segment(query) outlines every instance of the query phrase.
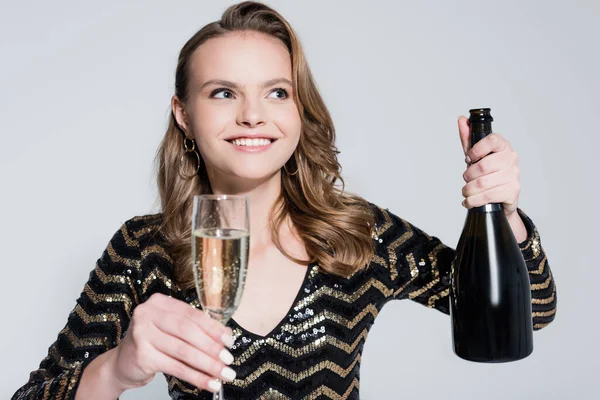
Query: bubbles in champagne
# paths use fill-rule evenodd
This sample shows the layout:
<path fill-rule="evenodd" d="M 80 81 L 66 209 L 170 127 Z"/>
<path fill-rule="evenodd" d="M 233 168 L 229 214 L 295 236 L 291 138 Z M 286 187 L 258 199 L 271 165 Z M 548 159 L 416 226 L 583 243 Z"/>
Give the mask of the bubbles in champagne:
<path fill-rule="evenodd" d="M 193 244 L 192 254 L 194 258 L 194 275 L 198 296 L 203 309 L 215 318 L 222 320 L 229 319 L 239 304 L 245 281 L 249 247 L 249 235 L 248 231 L 229 229 L 216 229 L 199 229 L 193 232 Z"/>

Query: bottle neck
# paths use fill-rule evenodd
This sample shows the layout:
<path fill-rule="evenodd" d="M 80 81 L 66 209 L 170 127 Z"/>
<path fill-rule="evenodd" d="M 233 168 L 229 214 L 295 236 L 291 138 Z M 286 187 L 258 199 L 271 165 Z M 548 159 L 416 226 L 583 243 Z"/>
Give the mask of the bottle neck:
<path fill-rule="evenodd" d="M 471 132 L 471 136 L 470 138 L 472 147 L 478 142 L 487 136 L 492 133 L 492 119 L 471 119 L 469 122 Z M 472 208 L 468 211 L 479 213 L 488 213 L 500 211 L 503 211 L 503 206 L 499 203 L 493 203 L 482 206 Z"/>
<path fill-rule="evenodd" d="M 492 133 L 491 121 L 470 121 L 471 137 L 470 136 L 471 142 L 471 147 L 472 147 L 483 138 Z"/>

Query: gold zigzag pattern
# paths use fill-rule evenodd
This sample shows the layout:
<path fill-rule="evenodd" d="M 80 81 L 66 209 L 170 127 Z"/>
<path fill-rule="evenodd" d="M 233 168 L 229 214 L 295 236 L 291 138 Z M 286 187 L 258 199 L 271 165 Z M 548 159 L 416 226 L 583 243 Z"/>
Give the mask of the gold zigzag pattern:
<path fill-rule="evenodd" d="M 114 248 L 111 241 L 108 245 L 107 248 L 107 252 L 111 261 L 114 262 L 118 262 L 124 264 L 129 267 L 139 269 L 140 260 L 129 259 L 118 254 L 117 253 Z"/>
<path fill-rule="evenodd" d="M 103 346 L 107 351 L 110 347 L 106 337 L 95 337 L 81 338 L 77 337 L 71 329 L 67 325 L 59 334 L 65 335 L 68 340 L 73 348 L 87 347 L 92 346 Z"/>
<path fill-rule="evenodd" d="M 555 314 L 556 310 L 556 308 L 553 308 L 552 310 L 544 312 L 533 312 L 532 315 L 533 318 L 538 317 L 547 317 Z"/>
<path fill-rule="evenodd" d="M 372 277 L 357 290 L 350 295 L 347 294 L 333 288 L 326 286 L 322 286 L 311 295 L 306 297 L 297 304 L 294 308 L 295 312 L 311 304 L 320 298 L 321 296 L 326 295 L 348 303 L 353 303 L 372 287 L 374 287 L 380 291 L 384 296 L 388 297 L 394 292 L 380 281 Z"/>
<path fill-rule="evenodd" d="M 409 265 L 409 267 L 410 273 L 413 278 L 417 276 L 419 272 L 418 268 L 417 268 L 415 259 L 413 253 L 408 253 L 405 257 Z"/>
<path fill-rule="evenodd" d="M 419 296 L 428 291 L 433 287 L 439 283 L 440 279 L 436 278 L 429 282 L 424 286 L 414 291 L 409 293 L 408 297 L 409 299 L 413 299 Z"/>
<path fill-rule="evenodd" d="M 539 233 L 537 232 L 537 228 L 534 228 L 534 230 L 531 236 L 530 240 L 528 240 L 525 246 L 520 249 L 523 251 L 529 249 L 532 245 L 536 238 L 539 242 Z"/>
<path fill-rule="evenodd" d="M 531 285 L 531 289 L 532 291 L 539 290 L 547 289 L 552 281 L 552 274 L 549 274 L 548 278 L 542 283 L 537 284 L 533 284 Z"/>
<path fill-rule="evenodd" d="M 132 233 L 136 240 L 138 240 L 145 234 L 152 232 L 153 230 L 156 231 L 160 228 L 158 224 L 151 224 L 153 225 L 148 225 L 140 229 L 133 231 Z"/>
<path fill-rule="evenodd" d="M 365 308 L 351 320 L 349 320 L 341 316 L 326 309 L 308 320 L 301 325 L 297 326 L 287 323 L 281 327 L 282 330 L 290 333 L 297 334 L 301 333 L 324 321 L 326 319 L 332 320 L 338 324 L 352 329 L 360 322 L 363 320 L 366 315 L 370 313 L 375 317 L 378 315 L 378 309 L 372 304 L 370 304 Z"/>
<path fill-rule="evenodd" d="M 167 253 L 163 247 L 158 245 L 153 245 L 145 248 L 144 248 L 141 253 L 143 259 L 144 258 L 151 254 L 157 254 L 164 258 L 168 261 L 172 263 L 173 259 Z"/>
<path fill-rule="evenodd" d="M 292 400 L 291 398 L 274 389 L 270 388 L 262 394 L 258 399 L 261 400 L 275 400 L 273 399 L 280 400 Z"/>
<path fill-rule="evenodd" d="M 396 279 L 398 274 L 396 263 L 397 263 L 396 249 L 407 241 L 411 237 L 413 236 L 413 232 L 404 220 L 407 230 L 397 239 L 391 243 L 388 247 L 388 252 L 390 273 L 390 277 L 392 281 Z"/>
<path fill-rule="evenodd" d="M 123 224 L 120 230 L 123 237 L 127 246 L 132 247 L 139 247 L 139 242 L 136 240 L 132 239 L 125 224 Z"/>
<path fill-rule="evenodd" d="M 534 275 L 542 275 L 545 270 L 547 259 L 546 255 L 544 253 L 544 256 L 536 270 L 529 271 L 529 274 Z"/>
<path fill-rule="evenodd" d="M 439 244 L 435 246 L 433 250 L 428 254 L 428 257 L 430 261 L 434 278 L 438 278 L 439 276 L 438 261 L 438 254 L 447 247 L 444 244 L 440 242 Z"/>
<path fill-rule="evenodd" d="M 94 323 L 109 322 L 113 322 L 116 327 L 117 331 L 117 340 L 120 340 L 122 331 L 121 323 L 119 315 L 112 313 L 106 313 L 92 316 L 88 314 L 83 308 L 78 305 L 75 308 L 76 314 L 83 320 L 85 324 Z"/>
<path fill-rule="evenodd" d="M 556 291 L 556 287 L 554 287 L 553 290 L 552 294 L 550 297 L 541 299 L 535 298 L 532 299 L 532 304 L 536 304 L 541 305 L 549 304 L 553 302 L 554 302 L 555 298 Z"/>
<path fill-rule="evenodd" d="M 108 302 L 109 303 L 118 302 L 123 303 L 124 308 L 127 314 L 130 315 L 132 308 L 132 300 L 127 294 L 123 293 L 117 293 L 99 294 L 95 293 L 88 283 L 84 287 L 84 291 L 90 299 L 95 304 L 104 303 Z"/>
<path fill-rule="evenodd" d="M 385 259 L 379 256 L 374 255 L 371 260 L 372 263 L 378 264 L 387 269 L 388 268 L 389 268 Z"/>
<path fill-rule="evenodd" d="M 360 386 L 359 380 L 355 377 L 352 382 L 345 392 L 341 395 L 327 386 L 326 385 L 322 385 L 301 399 L 304 400 L 314 400 L 321 396 L 326 396 L 337 399 L 347 399 L 350 394 L 356 389 L 358 390 Z M 172 391 L 176 388 L 185 393 L 198 396 L 199 392 L 198 388 L 192 390 L 187 387 L 177 378 L 170 376 L 167 378 L 168 386 L 168 390 Z M 279 400 L 292 400 L 275 389 L 270 389 L 262 395 L 259 399 L 269 400 L 275 397 Z"/>
<path fill-rule="evenodd" d="M 65 369 L 72 369 L 76 367 L 80 361 L 68 362 L 64 359 L 64 357 L 59 354 L 57 349 L 56 346 L 52 346 L 49 350 L 49 352 L 48 356 L 62 368 Z"/>
<path fill-rule="evenodd" d="M 198 395 L 199 394 L 199 390 L 198 388 L 192 389 L 190 389 L 183 384 L 179 379 L 172 376 L 167 377 L 168 385 L 168 390 L 171 391 L 176 388 L 181 391 L 188 394 Z"/>
<path fill-rule="evenodd" d="M 379 208 L 380 211 L 384 217 L 385 222 L 380 226 L 375 228 L 375 236 L 379 237 L 380 236 L 390 228 L 393 224 L 391 218 L 389 214 L 386 210 Z"/>
<path fill-rule="evenodd" d="M 325 344 L 329 344 L 349 354 L 353 352 L 362 340 L 366 340 L 368 333 L 368 329 L 364 329 L 359 336 L 355 339 L 353 343 L 349 344 L 335 337 L 329 335 L 325 335 L 302 347 L 298 348 L 294 348 L 272 337 L 270 337 L 260 341 L 254 342 L 251 347 L 234 360 L 234 365 L 239 365 L 244 363 L 255 353 L 259 350 L 261 345 L 266 344 L 279 350 L 287 354 L 292 357 L 297 358 L 309 354 L 315 350 L 315 347 L 319 347 Z"/>
<path fill-rule="evenodd" d="M 106 275 L 102 269 L 97 266 L 95 270 L 96 274 L 103 284 L 110 283 L 127 283 L 130 288 L 134 298 L 135 304 L 139 304 L 139 300 L 137 295 L 137 291 L 134 288 L 132 280 L 128 277 L 116 275 Z"/>
<path fill-rule="evenodd" d="M 359 389 L 359 380 L 356 378 L 354 378 L 351 384 L 343 395 L 341 395 L 335 391 L 324 385 L 322 385 L 313 392 L 307 396 L 302 399 L 304 400 L 314 400 L 323 395 L 330 397 L 328 398 L 341 399 L 347 399 L 354 389 Z"/>
<path fill-rule="evenodd" d="M 406 288 L 409 285 L 419 276 L 418 271 L 414 257 L 412 253 L 410 253 L 405 256 L 409 265 L 409 269 L 411 272 L 411 279 L 399 288 L 393 292 L 393 298 L 397 298 Z"/>
<path fill-rule="evenodd" d="M 325 369 L 328 369 L 342 378 L 346 377 L 354 368 L 356 364 L 360 361 L 360 354 L 353 361 L 348 368 L 344 368 L 331 361 L 322 361 L 315 365 L 310 367 L 306 370 L 299 373 L 295 373 L 271 361 L 265 362 L 252 373 L 243 379 L 236 379 L 230 384 L 240 387 L 246 387 L 267 371 L 273 372 L 287 379 L 297 383 Z"/>
<path fill-rule="evenodd" d="M 434 308 L 435 304 L 435 301 L 448 296 L 450 291 L 449 287 L 438 294 L 433 295 L 428 299 L 427 306 L 431 308 Z"/>
<path fill-rule="evenodd" d="M 167 288 L 171 289 L 176 285 L 157 268 L 154 268 L 148 275 L 144 280 L 142 284 L 142 293 L 146 292 L 151 282 L 158 279 L 164 283 Z"/>

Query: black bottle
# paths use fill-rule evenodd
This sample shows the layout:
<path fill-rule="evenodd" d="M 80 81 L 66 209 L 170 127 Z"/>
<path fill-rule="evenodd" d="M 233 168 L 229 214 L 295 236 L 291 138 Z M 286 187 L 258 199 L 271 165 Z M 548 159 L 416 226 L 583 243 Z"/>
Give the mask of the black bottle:
<path fill-rule="evenodd" d="M 484 206 L 469 209 L 463 231 L 458 243 L 451 274 L 450 309 L 454 352 L 463 359 L 478 362 L 507 362 L 526 358 L 533 350 L 533 331 L 530 282 L 526 265 L 519 247 L 504 212 L 502 204 L 488 204 Z M 492 132 L 490 108 L 470 109 L 471 146 Z"/>

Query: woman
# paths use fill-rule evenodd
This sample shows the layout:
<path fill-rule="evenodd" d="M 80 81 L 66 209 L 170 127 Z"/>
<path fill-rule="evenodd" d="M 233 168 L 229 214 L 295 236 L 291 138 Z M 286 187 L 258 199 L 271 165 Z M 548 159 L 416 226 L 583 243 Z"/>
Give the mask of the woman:
<path fill-rule="evenodd" d="M 16 399 L 46 398 L 113 399 L 128 389 L 144 386 L 160 371 L 166 374 L 171 398 L 210 398 L 223 382 L 226 398 L 358 398 L 360 356 L 370 326 L 387 300 L 408 298 L 448 314 L 449 273 L 454 251 L 401 218 L 341 190 L 336 184 L 340 179 L 333 123 L 312 78 L 300 44 L 285 18 L 260 3 L 245 2 L 226 9 L 220 21 L 205 26 L 186 43 L 179 56 L 170 124 L 158 153 L 158 183 L 163 211 L 159 214 L 132 218 L 116 233 L 94 269 L 66 325 L 29 381 L 14 394 Z M 201 193 L 245 194 L 250 200 L 251 246 L 247 280 L 241 304 L 226 328 L 200 311 L 194 288 L 190 257 L 192 197 Z M 530 271 L 535 330 L 553 321 L 556 301 L 554 283 L 533 222 L 517 207 L 519 191 L 517 155 L 503 137 L 493 134 L 469 149 L 467 120 L 459 118 L 459 130 L 468 166 L 464 175 L 463 206 L 470 208 L 492 202 L 502 203 Z"/>

